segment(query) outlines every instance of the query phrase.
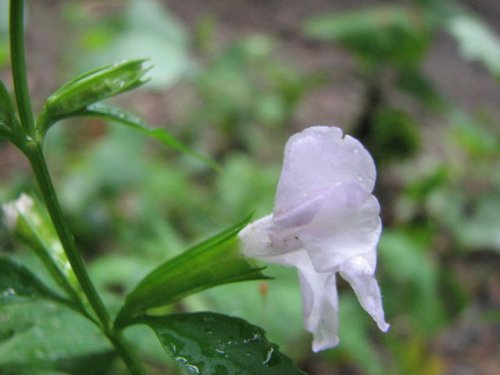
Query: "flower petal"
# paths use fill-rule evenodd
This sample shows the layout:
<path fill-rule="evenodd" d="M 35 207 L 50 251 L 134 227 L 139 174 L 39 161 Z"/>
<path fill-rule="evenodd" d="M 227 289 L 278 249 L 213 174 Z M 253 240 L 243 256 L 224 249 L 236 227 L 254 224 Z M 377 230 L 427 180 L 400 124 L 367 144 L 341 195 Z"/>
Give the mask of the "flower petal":
<path fill-rule="evenodd" d="M 349 136 L 342 137 L 342 130 L 336 127 L 317 126 L 308 128 L 301 132 L 292 136 L 286 145 L 283 169 L 277 189 L 275 211 L 276 216 L 289 208 L 308 200 L 310 196 L 328 188 L 337 183 L 356 182 L 362 185 L 367 191 L 371 192 L 373 188 L 376 174 L 375 167 L 372 157 L 359 141 Z"/>
<path fill-rule="evenodd" d="M 267 228 L 272 224 L 272 214 L 264 217 L 249 224 L 239 232 L 238 236 L 242 247 L 242 251 L 244 255 L 250 257 L 261 258 L 272 255 L 274 249 L 268 234 Z"/>
<path fill-rule="evenodd" d="M 339 184 L 330 190 L 315 218 L 307 225 L 297 230 L 296 235 L 310 255 L 315 268 L 319 272 L 333 272 L 338 271 L 340 265 L 352 258 L 371 251 L 375 252 L 381 230 L 381 222 L 379 216 L 380 207 L 376 198 L 364 189 L 361 185 L 353 183 Z"/>
<path fill-rule="evenodd" d="M 319 211 L 326 197 L 326 194 L 319 194 L 311 199 L 284 211 L 279 215 L 273 215 L 272 222 L 268 229 L 268 234 L 274 248 L 284 251 L 293 251 L 303 246 L 298 236 L 299 229 L 312 221 Z"/>
<path fill-rule="evenodd" d="M 304 319 L 304 324 L 307 330 L 313 334 L 313 351 L 317 352 L 323 350 L 334 347 L 339 343 L 338 334 L 338 298 L 336 286 L 335 273 L 318 273 L 311 269 L 307 269 L 303 267 L 298 267 L 301 288 Z"/>
<path fill-rule="evenodd" d="M 338 342 L 338 299 L 335 276 L 337 272 L 350 283 L 363 307 L 375 320 L 382 331 L 388 331 L 389 325 L 385 322 L 380 290 L 374 276 L 376 265 L 376 249 L 381 231 L 380 208 L 377 200 L 372 194 L 376 174 L 374 162 L 367 150 L 354 138 L 347 136 L 343 137 L 340 128 L 317 126 L 305 130 L 291 137 L 286 146 L 284 164 L 277 190 L 274 213 L 252 223 L 239 233 L 244 254 L 269 262 L 298 268 L 301 287 L 305 328 L 313 334 L 313 350 L 317 351 L 336 346 Z"/>
<path fill-rule="evenodd" d="M 359 256 L 350 260 L 341 266 L 340 275 L 347 281 L 348 281 L 355 292 L 361 305 L 372 317 L 376 322 L 381 331 L 386 332 L 390 326 L 385 320 L 380 289 L 377 283 L 374 275 L 375 271 L 375 252 L 363 256 Z"/>
<path fill-rule="evenodd" d="M 273 254 L 273 248 L 270 240 L 267 236 L 267 227 L 271 222 L 271 214 L 248 225 L 239 234 L 243 252 L 247 256 L 255 257 L 267 262 L 295 267 L 298 269 L 301 287 L 304 324 L 307 330 L 313 334 L 313 351 L 318 351 L 333 347 L 338 344 L 338 298 L 334 273 L 317 273 L 306 251 L 301 249 L 295 251 L 277 254 Z"/>
<path fill-rule="evenodd" d="M 317 273 L 306 251 L 304 249 L 292 252 L 286 253 L 266 258 L 266 261 L 283 265 L 296 267 L 298 271 L 301 289 L 304 325 L 307 330 L 313 334 L 313 351 L 319 351 L 334 347 L 338 344 L 338 299 L 335 276 L 335 273 Z"/>

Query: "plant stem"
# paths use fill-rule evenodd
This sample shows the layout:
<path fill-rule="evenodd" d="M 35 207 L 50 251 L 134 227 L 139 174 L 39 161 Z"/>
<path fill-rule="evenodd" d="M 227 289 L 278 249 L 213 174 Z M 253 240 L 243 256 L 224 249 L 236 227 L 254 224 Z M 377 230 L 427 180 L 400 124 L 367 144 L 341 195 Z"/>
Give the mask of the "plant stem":
<path fill-rule="evenodd" d="M 33 137 L 35 128 L 28 88 L 24 40 L 24 0 L 10 0 L 10 44 L 13 80 L 17 105 L 22 127 L 26 133 Z"/>
<path fill-rule="evenodd" d="M 77 249 L 68 224 L 63 215 L 47 166 L 43 153 L 43 133 L 37 134 L 32 111 L 27 80 L 24 40 L 24 21 L 23 17 L 24 5 L 24 0 L 10 0 L 10 37 L 11 59 L 15 95 L 22 129 L 25 134 L 22 150 L 28 158 L 37 181 L 48 211 L 65 252 L 79 283 L 98 319 L 100 328 L 114 346 L 117 352 L 123 360 L 132 374 L 137 375 L 144 375 L 145 371 L 142 365 L 121 333 L 114 328 L 112 320 L 102 300 L 90 279 L 81 256 Z"/>
<path fill-rule="evenodd" d="M 76 247 L 74 240 L 59 204 L 42 150 L 42 145 L 39 143 L 33 143 L 28 149 L 27 155 L 31 165 L 49 213 L 69 261 L 82 288 L 100 323 L 100 327 L 103 332 L 113 344 L 116 350 L 127 366 L 132 374 L 137 375 L 143 375 L 145 372 L 141 364 L 119 331 L 114 330 L 110 316 L 88 275 L 82 258 Z"/>
<path fill-rule="evenodd" d="M 29 150 L 28 157 L 49 213 L 67 256 L 70 263 L 81 286 L 86 295 L 104 330 L 106 333 L 111 327 L 111 319 L 105 307 L 89 277 L 82 259 L 76 247 L 74 240 L 67 223 L 63 216 L 46 164 L 41 145 L 35 142 Z"/>
<path fill-rule="evenodd" d="M 113 331 L 113 335 L 108 335 L 108 339 L 111 341 L 115 348 L 115 349 L 124 362 L 131 373 L 135 375 L 145 375 L 146 373 L 144 368 L 142 364 L 134 351 L 130 347 L 129 343 L 125 339 L 120 331 Z"/>

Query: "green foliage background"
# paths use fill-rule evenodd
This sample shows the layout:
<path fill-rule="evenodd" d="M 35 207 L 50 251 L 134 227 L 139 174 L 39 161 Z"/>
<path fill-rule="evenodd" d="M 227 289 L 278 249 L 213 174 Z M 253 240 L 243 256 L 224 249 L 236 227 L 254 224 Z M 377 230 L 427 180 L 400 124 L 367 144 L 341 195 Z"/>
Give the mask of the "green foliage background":
<path fill-rule="evenodd" d="M 311 67 L 304 55 L 293 56 L 280 34 L 271 28 L 227 35 L 214 12 L 191 24 L 183 22 L 164 3 L 150 1 L 54 2 L 47 8 L 29 1 L 28 33 L 44 33 L 49 53 L 28 45 L 36 102 L 66 79 L 91 67 L 130 58 L 147 58 L 154 67 L 149 73 L 150 83 L 134 93 L 112 101 L 141 114 L 152 125 L 165 128 L 197 152 L 208 156 L 221 166 L 216 172 L 198 159 L 182 155 L 125 128 L 118 128 L 99 120 L 69 120 L 67 126 L 55 126 L 46 147 L 62 203 L 77 240 L 88 261 L 91 274 L 112 310 L 119 309 L 119 301 L 152 269 L 185 248 L 254 212 L 256 218 L 271 211 L 283 150 L 287 137 L 321 118 L 321 104 L 313 102 L 328 90 L 335 92 L 330 106 L 355 106 L 356 115 L 340 125 L 336 117 L 329 120 L 362 140 L 377 160 L 379 178 L 376 193 L 382 203 L 384 230 L 379 249 L 379 275 L 390 332 L 382 336 L 363 312 L 347 286 L 341 283 L 340 347 L 320 354 L 310 354 L 310 338 L 302 326 L 299 287 L 293 270 L 270 266 L 266 272 L 277 279 L 222 286 L 187 298 L 164 312 L 209 310 L 244 318 L 266 329 L 268 336 L 310 374 L 451 374 L 466 362 L 479 371 L 494 358 L 500 336 L 486 332 L 498 324 L 500 245 L 500 113 L 495 109 L 476 101 L 476 111 L 457 104 L 426 75 L 426 60 L 444 32 L 453 37 L 460 53 L 455 59 L 474 60 L 473 68 L 491 76 L 499 99 L 500 43 L 492 28 L 460 3 L 420 1 L 360 8 L 307 17 L 293 31 L 294 44 L 311 43 L 318 52 L 331 49 L 350 59 L 347 79 L 362 87 L 361 98 L 353 105 L 340 91 L 335 62 Z M 110 361 L 110 349 L 83 320 L 72 321 L 67 310 L 49 303 L 34 307 L 25 302 L 0 308 L 0 368 L 13 373 L 50 374 L 125 373 L 118 362 Z M 6 201 L 34 187 L 21 156 L 10 146 L 0 144 L 0 199 Z M 152 334 L 139 326 L 126 332 L 144 355 L 153 373 L 183 373 L 164 355 Z M 33 255 L 13 243 L 1 228 L 0 249 L 40 274 L 42 267 Z M 0 64 L 2 80 L 8 69 L 5 1 L 0 1 Z M 486 359 L 473 357 L 478 348 L 468 342 L 467 332 L 477 334 Z M 55 17 L 55 27 L 42 26 L 48 16 Z M 450 349 L 457 335 L 463 352 Z M 20 315 L 11 326 L 9 316 Z M 90 362 L 101 364 L 88 371 Z"/>

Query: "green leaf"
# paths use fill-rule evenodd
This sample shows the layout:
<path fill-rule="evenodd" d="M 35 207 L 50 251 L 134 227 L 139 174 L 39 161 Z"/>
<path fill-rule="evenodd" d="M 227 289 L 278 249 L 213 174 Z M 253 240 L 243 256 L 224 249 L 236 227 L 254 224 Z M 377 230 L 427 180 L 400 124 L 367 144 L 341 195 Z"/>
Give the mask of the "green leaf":
<path fill-rule="evenodd" d="M 8 368 L 5 373 L 1 373 L 4 375 L 70 375 L 70 374 L 66 372 L 62 372 L 48 369 L 44 369 L 29 367 L 24 367 L 20 368 L 16 367 L 16 368 L 11 370 L 11 372 Z"/>
<path fill-rule="evenodd" d="M 110 351 L 111 347 L 109 343 L 100 332 L 97 327 L 85 318 L 69 309 L 55 303 L 28 300 L 22 302 L 0 305 L 0 369 L 6 369 L 32 365 L 32 366 L 45 364 L 52 365 L 57 361 Z"/>
<path fill-rule="evenodd" d="M 409 318 L 408 322 L 422 334 L 430 334 L 436 331 L 446 320 L 446 311 L 443 305 L 443 300 L 439 293 L 439 270 L 437 265 L 429 255 L 424 252 L 430 246 L 428 240 L 417 239 L 417 234 L 400 230 L 385 230 L 380 240 L 379 249 L 380 263 L 385 265 L 386 276 L 382 282 L 382 289 L 387 291 L 384 296 L 384 305 L 388 315 L 407 312 Z M 390 285 L 398 285 L 398 288 L 391 288 Z M 384 283 L 388 284 L 384 288 Z"/>
<path fill-rule="evenodd" d="M 15 113 L 15 109 L 10 96 L 7 89 L 2 81 L 0 81 L 0 139 L 7 139 L 13 143 L 20 148 L 22 148 L 22 133 L 20 130 L 20 125 Z"/>
<path fill-rule="evenodd" d="M 7 89 L 2 81 L 0 81 L 0 128 L 5 127 L 12 128 L 15 122 L 15 110 L 10 96 Z"/>
<path fill-rule="evenodd" d="M 391 6 L 384 5 L 375 7 L 323 15 L 311 18 L 305 25 L 304 30 L 307 35 L 320 39 L 331 40 L 341 40 L 356 34 L 366 33 L 375 31 L 390 27 L 398 23 L 404 23 L 408 21 L 408 11 L 404 7 L 391 5 Z"/>
<path fill-rule="evenodd" d="M 190 374 L 204 374 L 273 375 L 304 375 L 305 373 L 294 366 L 290 358 L 280 352 L 277 345 L 270 343 L 265 336 L 264 330 L 241 319 L 219 314 L 207 312 L 176 314 L 160 317 L 149 317 L 141 318 L 138 322 L 147 324 L 154 330 L 164 348 L 173 355 L 177 362 L 181 363 Z"/>
<path fill-rule="evenodd" d="M 376 159 L 380 162 L 397 161 L 414 156 L 419 151 L 421 140 L 418 125 L 409 114 L 404 111 L 397 108 L 389 107 L 381 107 L 375 112 L 374 121 L 374 128 L 371 137 L 373 152 Z"/>
<path fill-rule="evenodd" d="M 324 15 L 312 18 L 304 24 L 304 32 L 307 36 L 317 39 L 338 42 L 358 55 L 365 62 L 378 64 L 390 61 L 406 65 L 412 65 L 422 57 L 427 45 L 427 31 L 424 21 L 418 18 L 418 13 L 413 8 L 397 5 L 382 5 L 358 10 Z"/>
<path fill-rule="evenodd" d="M 80 111 L 71 114 L 71 116 L 91 116 L 98 117 L 113 121 L 131 128 L 159 141 L 168 146 L 180 152 L 193 156 L 216 170 L 220 170 L 220 166 L 212 160 L 200 154 L 188 147 L 178 140 L 164 129 L 162 128 L 150 128 L 138 117 L 122 110 L 122 109 L 101 103 L 96 103 L 85 108 Z"/>
<path fill-rule="evenodd" d="M 21 298 L 42 298 L 56 300 L 62 300 L 58 296 L 49 289 L 34 275 L 28 269 L 21 265 L 14 262 L 8 258 L 0 257 L 0 305 L 6 303 L 19 300 Z"/>
<path fill-rule="evenodd" d="M 231 315 L 240 317 L 257 325 L 265 327 L 268 336 L 280 343 L 280 347 L 287 353 L 295 358 L 306 358 L 310 350 L 310 341 L 304 339 L 306 335 L 304 331 L 302 306 L 296 269 L 270 264 L 265 272 L 273 276 L 275 280 L 247 283 L 229 284 L 214 288 L 189 297 L 182 304 L 190 311 L 202 311 L 207 310 L 219 313 L 231 312 Z M 278 316 L 284 319 L 274 319 Z"/>
<path fill-rule="evenodd" d="M 124 10 L 123 15 L 116 12 L 111 12 L 109 17 L 100 17 L 96 20 L 85 19 L 86 30 L 83 30 L 83 46 L 87 52 L 79 55 L 75 63 L 80 66 L 92 66 L 104 64 L 108 61 L 116 61 L 138 57 L 147 57 L 153 66 L 148 76 L 152 78 L 147 88 L 154 88 L 164 90 L 172 86 L 182 77 L 193 71 L 196 67 L 196 63 L 190 56 L 189 34 L 185 26 L 168 8 L 165 3 L 157 0 L 133 0 L 127 2 L 125 6 L 119 8 Z M 92 43 L 97 39 L 99 43 Z M 78 31 L 82 31 L 81 26 Z"/>
<path fill-rule="evenodd" d="M 117 320 L 118 324 L 123 324 L 129 318 L 148 309 L 169 304 L 189 295 L 219 285 L 241 281 L 261 279 L 268 279 L 261 272 L 262 268 L 257 268 L 241 255 L 238 244 L 237 233 L 248 223 L 249 218 L 196 245 L 185 252 L 164 263 L 147 275 L 127 297 L 125 304 L 119 314 Z"/>
<path fill-rule="evenodd" d="M 439 219 L 442 223 L 453 235 L 454 240 L 459 247 L 468 251 L 487 250 L 494 251 L 500 254 L 500 218 L 498 214 L 500 209 L 500 188 L 491 188 L 491 192 L 485 193 L 476 198 L 472 198 L 462 191 L 453 191 L 447 190 L 440 193 L 440 203 L 429 208 L 432 214 Z"/>
<path fill-rule="evenodd" d="M 481 62 L 498 78 L 500 78 L 500 39 L 490 27 L 479 19 L 473 16 L 464 14 L 449 18 L 447 25 L 447 30 L 456 40 L 463 56 L 472 60 L 477 60 Z"/>
<path fill-rule="evenodd" d="M 444 107 L 445 103 L 444 99 L 437 90 L 429 79 L 416 67 L 409 67 L 399 70 L 396 83 L 399 88 L 412 95 L 417 99 L 421 100 L 425 104 L 429 106 L 430 108 L 438 110 Z"/>
<path fill-rule="evenodd" d="M 148 69 L 144 67 L 144 60 L 132 60 L 95 69 L 85 73 L 68 82 L 52 94 L 48 98 L 43 111 L 38 120 L 38 127 L 45 131 L 58 120 L 101 100 L 114 96 L 139 86 L 147 81 L 142 78 Z"/>
<path fill-rule="evenodd" d="M 373 343 L 369 336 L 371 324 L 372 323 L 361 308 L 357 299 L 351 294 L 343 293 L 340 296 L 339 309 L 339 335 L 341 338 L 341 344 L 338 349 L 340 353 L 335 353 L 341 355 L 348 356 L 355 365 L 363 369 L 363 373 L 368 375 L 381 375 L 387 373 L 387 366 L 384 366 L 383 358 L 379 354 L 376 347 Z"/>

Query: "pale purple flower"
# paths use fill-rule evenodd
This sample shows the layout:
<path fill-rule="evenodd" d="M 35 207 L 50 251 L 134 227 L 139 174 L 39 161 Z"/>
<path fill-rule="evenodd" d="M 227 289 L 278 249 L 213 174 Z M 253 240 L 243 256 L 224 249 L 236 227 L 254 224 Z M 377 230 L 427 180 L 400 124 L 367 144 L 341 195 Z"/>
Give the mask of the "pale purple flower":
<path fill-rule="evenodd" d="M 338 345 L 338 300 L 336 282 L 337 272 L 351 284 L 361 305 L 372 317 L 383 332 L 388 331 L 389 325 L 385 322 L 380 290 L 374 275 L 376 267 L 376 249 L 381 231 L 380 209 L 377 199 L 372 195 L 376 174 L 374 160 L 359 141 L 347 135 L 343 137 L 341 129 L 334 127 L 314 126 L 292 136 L 286 145 L 283 168 L 277 189 L 274 213 L 249 224 L 239 233 L 243 252 L 247 256 L 278 264 L 297 267 L 299 273 L 302 295 L 305 328 L 313 334 L 313 351 L 319 351 Z"/>

